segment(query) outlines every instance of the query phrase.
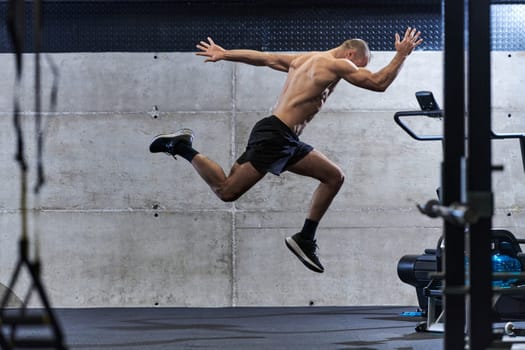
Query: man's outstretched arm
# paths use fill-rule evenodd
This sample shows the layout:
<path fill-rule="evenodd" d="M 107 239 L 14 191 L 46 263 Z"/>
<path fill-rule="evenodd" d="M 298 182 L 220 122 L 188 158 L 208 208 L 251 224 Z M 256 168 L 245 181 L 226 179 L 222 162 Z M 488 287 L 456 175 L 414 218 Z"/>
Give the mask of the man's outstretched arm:
<path fill-rule="evenodd" d="M 358 68 L 351 62 L 339 62 L 339 67 L 343 78 L 354 85 L 374 91 L 385 91 L 391 84 L 397 76 L 407 56 L 423 41 L 420 37 L 421 33 L 414 28 L 409 27 L 406 31 L 402 41 L 398 33 L 395 36 L 396 40 L 395 44 L 396 50 L 396 54 L 390 62 L 390 63 L 377 72 L 373 73 L 366 69 Z"/>
<path fill-rule="evenodd" d="M 227 50 L 216 44 L 214 42 L 210 37 L 207 37 L 208 42 L 202 40 L 196 47 L 202 51 L 196 53 L 196 55 L 208 57 L 204 62 L 215 62 L 220 60 L 224 60 L 236 62 L 240 62 L 256 66 L 266 66 L 281 71 L 288 72 L 291 62 L 299 55 L 287 54 L 283 54 L 267 53 L 254 50 L 239 49 L 233 50 Z"/>

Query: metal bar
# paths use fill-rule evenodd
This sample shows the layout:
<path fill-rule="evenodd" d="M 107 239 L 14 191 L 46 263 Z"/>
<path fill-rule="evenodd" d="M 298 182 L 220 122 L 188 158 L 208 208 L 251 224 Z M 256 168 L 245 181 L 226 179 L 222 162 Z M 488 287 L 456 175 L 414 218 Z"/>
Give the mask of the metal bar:
<path fill-rule="evenodd" d="M 423 116 L 432 117 L 437 116 L 440 112 L 410 111 L 402 111 L 395 113 L 394 118 L 395 122 L 411 137 L 419 141 L 432 141 L 443 140 L 443 135 L 419 135 L 410 128 L 402 119 L 404 117 L 410 117 Z M 440 113 L 439 115 L 441 118 L 442 116 Z"/>
<path fill-rule="evenodd" d="M 525 172 L 525 138 L 520 138 L 519 140 L 520 144 L 521 156 L 522 160 L 522 164 L 524 172 Z"/>
<path fill-rule="evenodd" d="M 468 162 L 468 189 L 469 203 L 476 211 L 485 213 L 478 221 L 470 227 L 470 270 L 469 326 L 469 341 L 471 350 L 486 350 L 492 342 L 492 277 L 491 254 L 490 249 L 493 205 L 492 186 L 491 142 L 490 45 L 490 0 L 470 0 L 468 9 L 469 17 L 469 50 L 468 89 L 469 93 L 468 100 L 469 119 L 468 142 L 469 155 Z"/>
<path fill-rule="evenodd" d="M 397 112 L 394 116 L 394 120 L 398 126 L 411 137 L 416 140 L 421 141 L 439 141 L 443 140 L 443 135 L 418 135 L 403 121 L 402 117 L 412 117 L 425 115 L 425 112 L 415 112 L 409 111 L 411 112 Z"/>
<path fill-rule="evenodd" d="M 461 203 L 462 197 L 462 160 L 465 154 L 464 61 L 464 1 L 454 0 L 444 0 L 443 10 L 445 39 L 444 62 L 444 146 L 444 159 L 442 167 L 442 187 L 443 191 L 442 204 L 448 206 L 455 202 Z M 456 226 L 445 221 L 444 226 L 445 251 L 443 265 L 446 272 L 444 283 L 445 330 L 444 345 L 445 350 L 453 350 L 464 349 L 465 343 L 464 331 L 465 327 L 465 295 L 449 292 L 454 290 L 464 288 L 465 275 L 464 266 L 464 251 L 465 243 L 464 228 Z"/>

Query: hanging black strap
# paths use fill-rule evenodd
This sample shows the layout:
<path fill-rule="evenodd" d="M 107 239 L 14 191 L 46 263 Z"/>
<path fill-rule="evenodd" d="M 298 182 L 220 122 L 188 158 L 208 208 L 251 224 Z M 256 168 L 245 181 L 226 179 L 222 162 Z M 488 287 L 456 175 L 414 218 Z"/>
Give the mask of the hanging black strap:
<path fill-rule="evenodd" d="M 34 0 L 33 19 L 34 24 L 33 29 L 34 40 L 35 62 L 34 97 L 35 99 L 35 127 L 37 151 L 36 164 L 37 177 L 36 184 L 33 191 L 38 194 L 45 181 L 42 161 L 43 145 L 42 112 L 41 114 L 41 68 L 40 57 L 42 42 L 42 0 Z"/>
<path fill-rule="evenodd" d="M 19 95 L 23 66 L 22 53 L 24 45 L 24 29 L 25 21 L 24 0 L 9 0 L 8 7 L 8 14 L 7 23 L 9 35 L 14 49 L 16 64 L 16 79 L 14 93 L 14 106 L 13 121 L 15 129 L 16 139 L 16 152 L 15 159 L 18 162 L 23 173 L 27 172 L 27 165 L 24 153 L 24 143 L 20 117 Z"/>

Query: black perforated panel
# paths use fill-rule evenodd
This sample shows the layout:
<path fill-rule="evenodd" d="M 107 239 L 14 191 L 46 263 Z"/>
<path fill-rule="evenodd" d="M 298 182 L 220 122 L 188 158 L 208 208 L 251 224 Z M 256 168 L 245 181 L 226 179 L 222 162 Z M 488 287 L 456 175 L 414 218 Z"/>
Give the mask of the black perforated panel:
<path fill-rule="evenodd" d="M 419 50 L 442 50 L 442 31 L 441 2 L 437 0 L 387 0 L 275 1 L 216 1 L 196 0 L 190 1 L 70 1 L 60 1 L 44 2 L 44 52 L 95 52 L 114 51 L 153 52 L 194 51 L 198 41 L 210 35 L 227 48 L 248 48 L 272 51 L 298 51 L 321 50 L 331 48 L 352 37 L 359 37 L 368 41 L 372 50 L 393 50 L 394 32 L 403 32 L 406 26 L 415 26 L 423 32 L 424 43 Z M 525 5 L 501 5 L 492 5 L 493 48 L 499 50 L 525 50 L 524 29 Z M 5 23 L 7 2 L 0 2 L 0 52 L 11 52 L 11 45 L 7 38 Z M 26 51 L 31 51 L 31 6 L 27 5 L 27 20 Z"/>

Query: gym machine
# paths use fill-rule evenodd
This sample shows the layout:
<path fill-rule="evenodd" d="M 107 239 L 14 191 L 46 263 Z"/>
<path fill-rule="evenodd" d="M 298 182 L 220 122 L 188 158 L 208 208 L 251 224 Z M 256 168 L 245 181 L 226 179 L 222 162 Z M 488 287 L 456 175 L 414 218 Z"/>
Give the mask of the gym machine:
<path fill-rule="evenodd" d="M 494 229 L 490 231 L 490 239 L 492 270 L 492 284 L 494 291 L 492 303 L 494 321 L 510 321 L 525 320 L 525 255 L 519 245 L 525 244 L 525 239 L 517 239 L 512 232 L 505 229 Z M 445 248 L 443 236 L 438 241 L 435 248 L 425 249 L 423 254 L 417 255 L 404 255 L 398 262 L 397 270 L 399 278 L 416 289 L 416 294 L 421 315 L 427 319 L 416 326 L 416 331 L 444 332 L 445 311 L 443 301 L 443 281 L 442 264 L 443 252 Z M 441 217 L 449 224 L 463 228 L 466 236 L 468 236 L 468 224 L 478 221 L 477 212 L 464 204 L 454 203 L 448 206 L 441 205 L 440 188 L 437 189 L 438 199 L 430 200 L 424 205 L 418 205 L 419 212 L 433 218 Z M 419 141 L 443 141 L 443 135 L 421 135 L 416 132 L 404 121 L 408 118 L 422 117 L 433 118 L 443 118 L 443 112 L 439 107 L 434 98 L 432 93 L 428 91 L 420 91 L 415 94 L 421 110 L 417 111 L 405 111 L 397 112 L 394 117 L 395 122 L 412 138 Z M 491 131 L 491 139 L 519 139 L 523 166 L 525 172 L 525 134 L 514 133 L 498 134 Z M 513 322 L 508 322 L 499 335 L 518 336 L 525 336 L 525 331 L 514 326 Z M 469 256 L 465 253 L 465 287 L 469 287 Z"/>

